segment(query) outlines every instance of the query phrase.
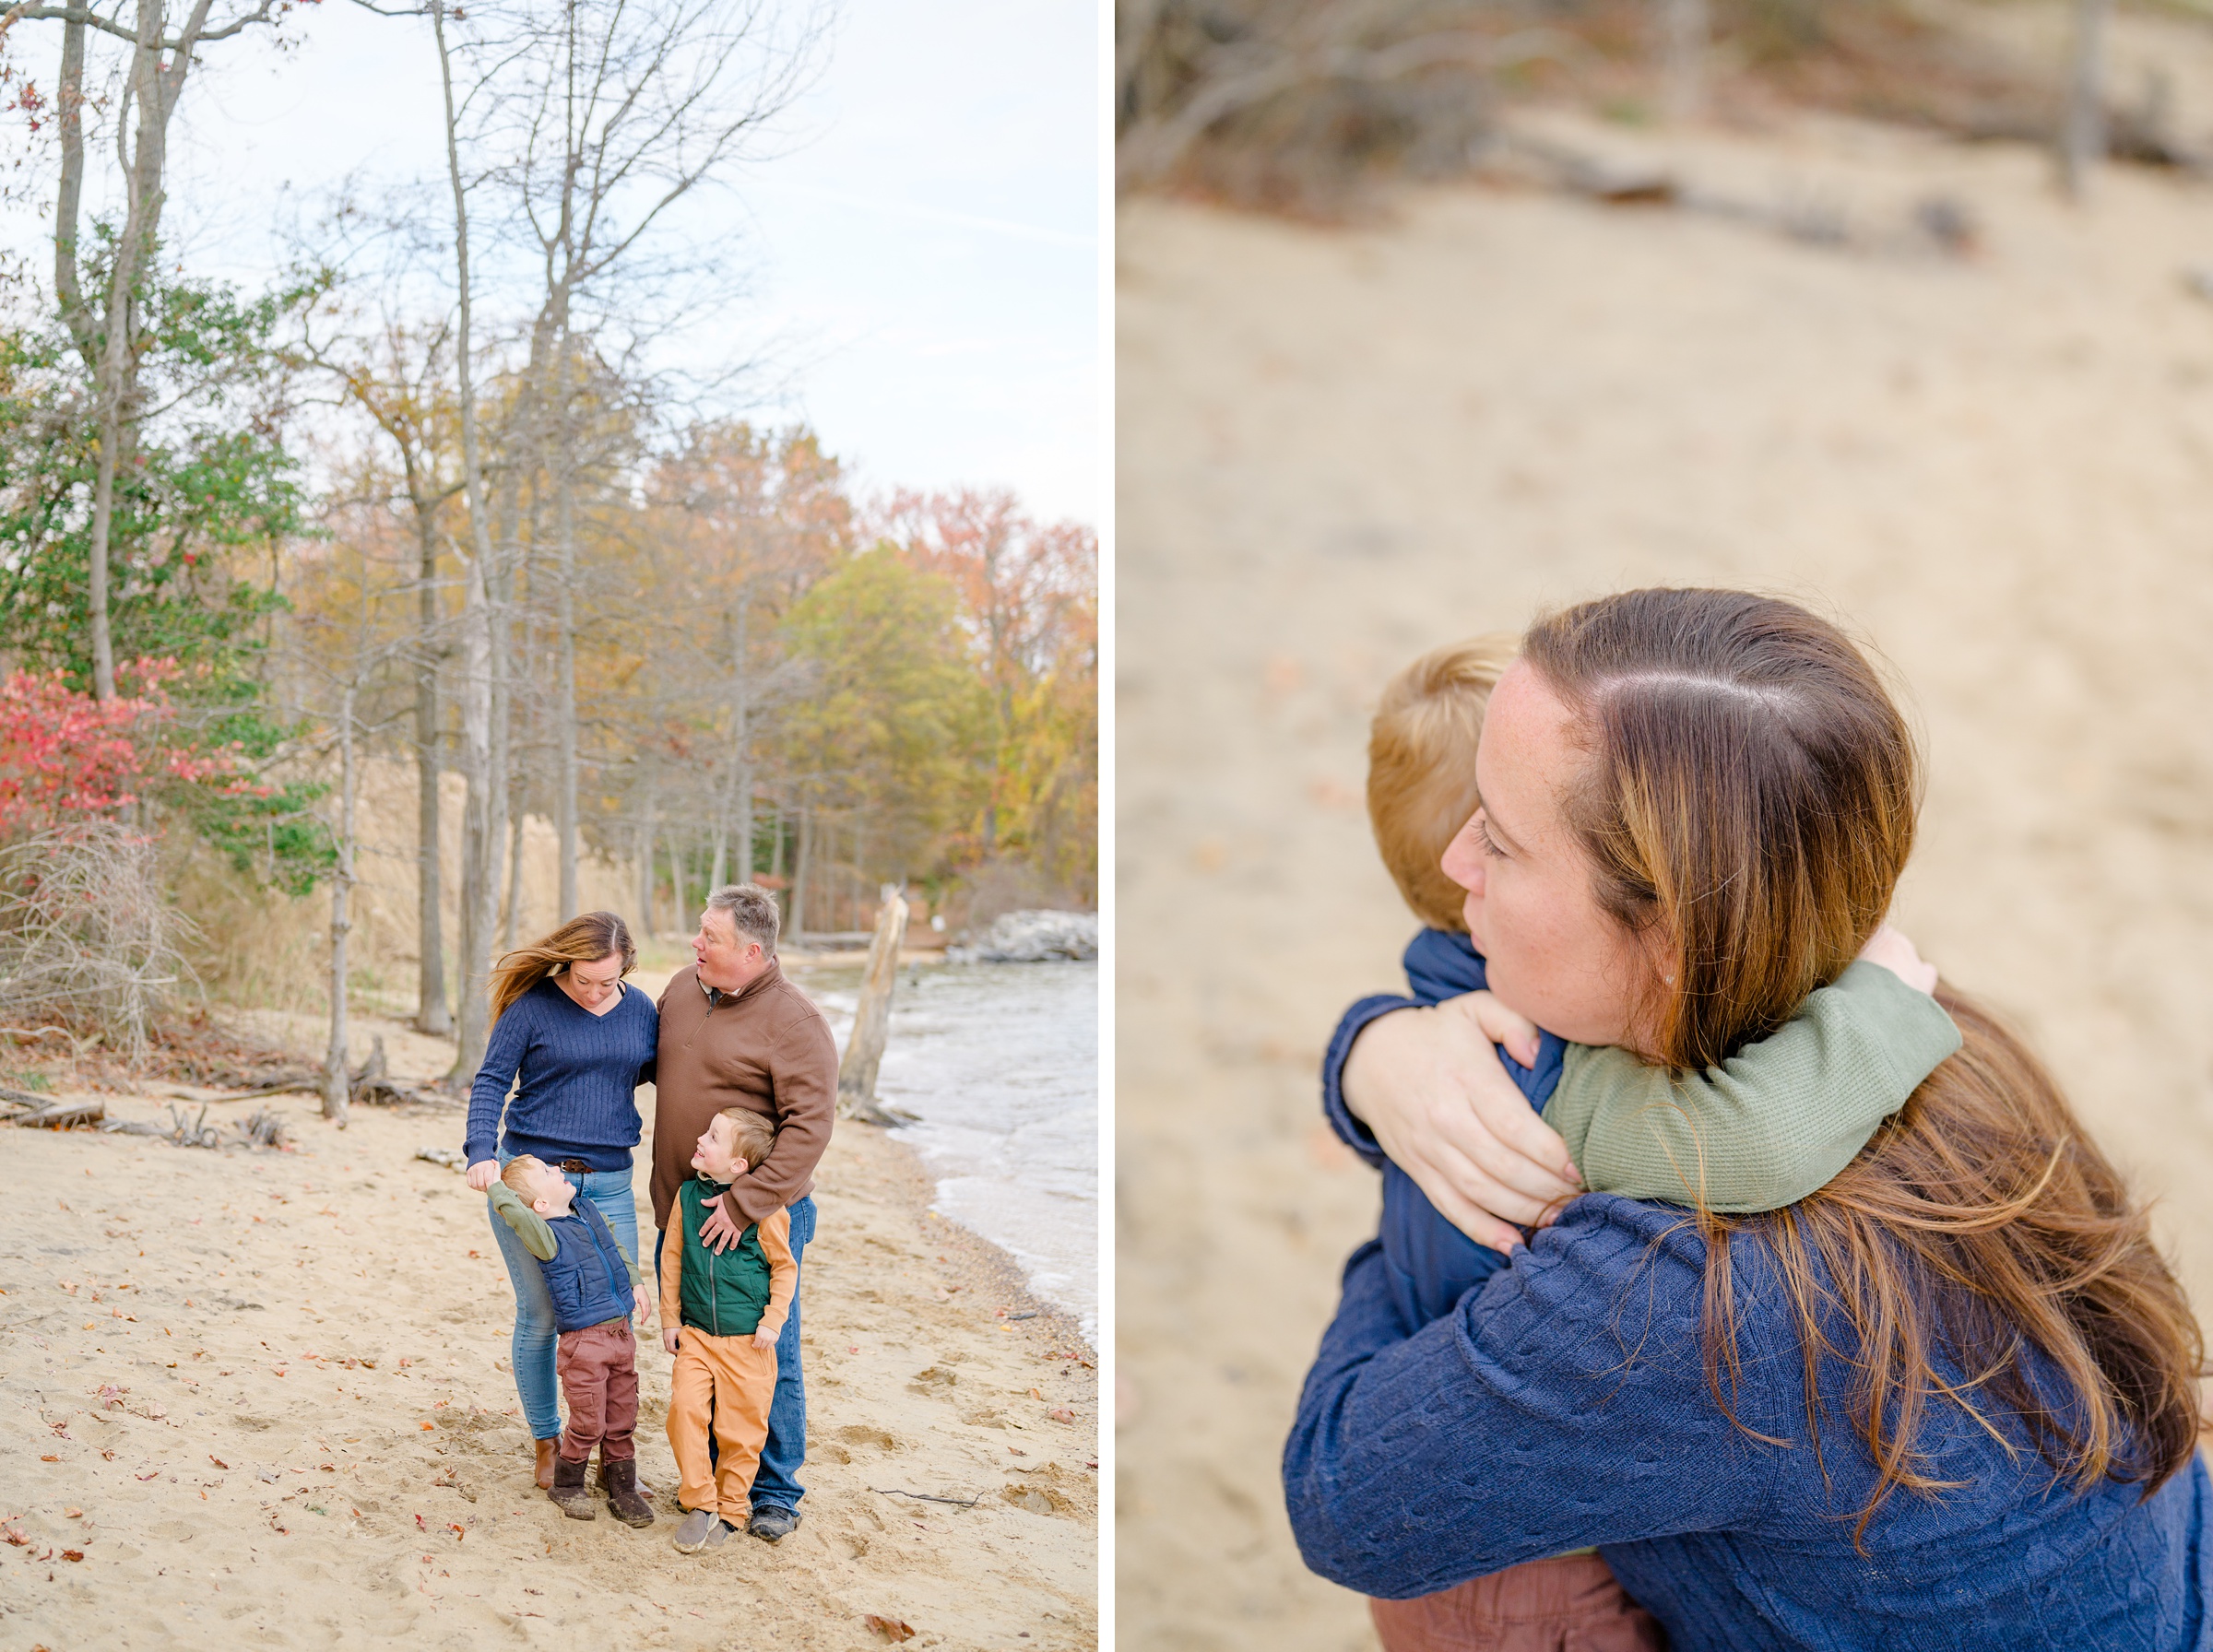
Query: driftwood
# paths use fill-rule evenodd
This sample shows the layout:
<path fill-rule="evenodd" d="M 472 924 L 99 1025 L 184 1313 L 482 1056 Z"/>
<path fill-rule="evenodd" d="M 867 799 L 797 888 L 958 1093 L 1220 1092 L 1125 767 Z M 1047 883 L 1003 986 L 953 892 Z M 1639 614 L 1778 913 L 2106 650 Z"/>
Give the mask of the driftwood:
<path fill-rule="evenodd" d="M 78 1125 L 99 1124 L 105 1116 L 105 1103 L 101 1100 L 53 1102 L 18 1115 L 8 1122 L 19 1127 L 30 1127 L 65 1128 Z"/>
<path fill-rule="evenodd" d="M 838 1083 L 838 1113 L 842 1116 L 890 1127 L 908 1119 L 881 1106 L 875 1102 L 875 1085 L 888 1032 L 888 1021 L 908 909 L 898 886 L 885 883 L 854 1022 L 840 1065 Z"/>

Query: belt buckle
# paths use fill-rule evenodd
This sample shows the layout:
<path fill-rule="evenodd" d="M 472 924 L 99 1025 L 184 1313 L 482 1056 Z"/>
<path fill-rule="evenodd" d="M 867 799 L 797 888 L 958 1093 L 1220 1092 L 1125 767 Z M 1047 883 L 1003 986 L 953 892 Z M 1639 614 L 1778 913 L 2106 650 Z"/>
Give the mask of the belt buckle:
<path fill-rule="evenodd" d="M 588 1165 L 580 1159 L 571 1158 L 561 1162 L 554 1167 L 565 1174 L 586 1174 L 590 1173 Z"/>

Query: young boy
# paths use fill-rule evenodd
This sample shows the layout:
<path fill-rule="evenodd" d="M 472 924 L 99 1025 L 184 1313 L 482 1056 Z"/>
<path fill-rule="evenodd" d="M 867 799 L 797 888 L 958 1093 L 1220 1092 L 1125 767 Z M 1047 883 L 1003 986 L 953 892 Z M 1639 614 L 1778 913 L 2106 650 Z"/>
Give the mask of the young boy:
<path fill-rule="evenodd" d="M 533 1155 L 519 1155 L 509 1161 L 490 1190 L 492 1207 L 538 1261 L 554 1304 L 558 1331 L 556 1364 L 570 1418 L 559 1448 L 550 1496 L 572 1519 L 591 1520 L 597 1516 L 585 1479 L 594 1445 L 600 1450 L 602 1485 L 614 1517 L 633 1528 L 653 1525 L 656 1516 L 636 1485 L 633 1433 L 638 1410 L 635 1344 L 629 1321 L 634 1311 L 642 1326 L 647 1315 L 642 1278 L 592 1200 L 576 1204 L 574 1184 Z"/>
<path fill-rule="evenodd" d="M 1433 1004 L 1468 992 L 1477 1023 L 1497 1041 L 1505 1068 L 1565 1141 L 1590 1190 L 1738 1213 L 1780 1209 L 1816 1192 L 1860 1151 L 1873 1133 L 1959 1044 L 1959 1033 L 1934 998 L 1903 978 L 1927 972 L 1903 937 L 1886 928 L 1834 985 L 1813 993 L 1797 1017 L 1716 1069 L 1682 1073 L 1647 1065 L 1627 1051 L 1574 1045 L 1537 1032 L 1486 994 L 1485 968 L 1465 930 L 1462 891 L 1439 868 L 1443 853 L 1477 808 L 1473 757 L 1490 690 L 1514 655 L 1512 639 L 1491 637 L 1450 645 L 1416 660 L 1388 686 L 1371 728 L 1368 808 L 1379 849 L 1409 907 L 1426 923 L 1402 960 L 1415 1003 Z M 1531 1563 L 1423 1600 L 1370 1603 L 1386 1652 L 1440 1645 L 1515 1652 L 1575 1645 L 1657 1646 L 1657 1630 L 1591 1553 Z M 1438 1319 L 1507 1262 L 1454 1228 L 1344 1108 L 1337 1080 L 1353 1038 L 1368 1021 L 1410 1001 L 1392 995 L 1362 1000 L 1342 1021 L 1325 1064 L 1325 1105 L 1339 1134 L 1383 1170 L 1381 1239 L 1394 1299 L 1412 1325 Z"/>
<path fill-rule="evenodd" d="M 789 1216 L 784 1208 L 744 1230 L 738 1244 L 716 1255 L 700 1240 L 706 1205 L 766 1156 L 775 1139 L 775 1125 L 750 1108 L 730 1107 L 713 1115 L 690 1161 L 696 1174 L 679 1189 L 673 1210 L 679 1231 L 662 1249 L 660 1289 L 665 1349 L 676 1356 L 666 1429 L 680 1474 L 680 1503 L 687 1511 L 673 1541 L 678 1551 L 689 1553 L 717 1547 L 749 1521 L 750 1495 L 777 1378 L 775 1345 L 796 1291 L 799 1268 L 788 1244 Z M 718 1456 L 709 1457 L 710 1428 Z"/>

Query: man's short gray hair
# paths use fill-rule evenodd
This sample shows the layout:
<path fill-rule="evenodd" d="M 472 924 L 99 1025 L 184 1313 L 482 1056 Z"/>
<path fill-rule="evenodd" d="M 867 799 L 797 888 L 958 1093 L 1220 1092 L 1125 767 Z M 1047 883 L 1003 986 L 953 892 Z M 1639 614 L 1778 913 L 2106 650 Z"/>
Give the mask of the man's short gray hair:
<path fill-rule="evenodd" d="M 775 956 L 780 926 L 780 913 L 774 893 L 755 884 L 727 885 L 711 892 L 706 901 L 707 909 L 727 914 L 740 937 L 760 942 L 767 957 Z"/>

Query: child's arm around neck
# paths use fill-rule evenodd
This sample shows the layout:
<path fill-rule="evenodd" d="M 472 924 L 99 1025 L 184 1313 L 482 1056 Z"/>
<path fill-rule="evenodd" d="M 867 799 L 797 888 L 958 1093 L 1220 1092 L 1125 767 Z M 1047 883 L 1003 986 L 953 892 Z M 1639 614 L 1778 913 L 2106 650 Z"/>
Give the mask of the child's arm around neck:
<path fill-rule="evenodd" d="M 1591 1190 L 1740 1214 L 1781 1209 L 1814 1194 L 1840 1173 L 1939 1064 L 1960 1047 L 1959 1033 L 1935 999 L 1879 964 L 1856 961 L 1833 985 L 1814 992 L 1794 1019 L 1717 1068 L 1676 1074 L 1620 1049 L 1569 1045 L 1561 1082 L 1544 1110 L 1544 1119 L 1565 1139 Z"/>

